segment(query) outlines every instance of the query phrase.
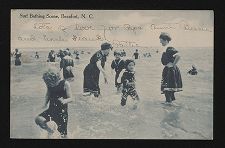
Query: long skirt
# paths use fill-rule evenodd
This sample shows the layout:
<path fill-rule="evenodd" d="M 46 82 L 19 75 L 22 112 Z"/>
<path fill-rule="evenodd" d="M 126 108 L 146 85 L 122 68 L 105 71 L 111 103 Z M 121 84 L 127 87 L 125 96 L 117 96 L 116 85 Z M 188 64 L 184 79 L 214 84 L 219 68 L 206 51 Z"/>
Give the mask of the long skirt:
<path fill-rule="evenodd" d="M 66 66 L 68 67 L 64 67 L 63 70 L 63 75 L 64 79 L 74 78 L 74 75 L 72 71 L 72 66 Z"/>
<path fill-rule="evenodd" d="M 183 83 L 182 85 L 182 80 L 179 68 L 176 66 L 169 68 L 165 66 L 162 73 L 161 90 L 162 95 L 165 91 L 170 91 L 177 92 L 182 91 Z"/>
<path fill-rule="evenodd" d="M 84 75 L 83 90 L 83 92 L 91 92 L 91 93 L 99 95 L 100 94 L 99 79 L 100 71 L 93 66 L 94 65 L 88 64 L 85 68 L 83 73 Z"/>
<path fill-rule="evenodd" d="M 15 61 L 15 65 L 17 66 L 21 65 L 21 60 L 18 58 L 16 58 Z"/>

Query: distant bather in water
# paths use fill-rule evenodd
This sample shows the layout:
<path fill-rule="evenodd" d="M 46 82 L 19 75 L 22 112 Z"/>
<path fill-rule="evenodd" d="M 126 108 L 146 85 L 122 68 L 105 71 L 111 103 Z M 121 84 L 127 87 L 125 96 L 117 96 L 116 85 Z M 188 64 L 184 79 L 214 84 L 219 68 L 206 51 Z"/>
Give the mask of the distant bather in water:
<path fill-rule="evenodd" d="M 198 72 L 195 66 L 193 65 L 192 64 L 192 69 L 187 72 L 188 74 L 193 75 L 197 75 Z"/>

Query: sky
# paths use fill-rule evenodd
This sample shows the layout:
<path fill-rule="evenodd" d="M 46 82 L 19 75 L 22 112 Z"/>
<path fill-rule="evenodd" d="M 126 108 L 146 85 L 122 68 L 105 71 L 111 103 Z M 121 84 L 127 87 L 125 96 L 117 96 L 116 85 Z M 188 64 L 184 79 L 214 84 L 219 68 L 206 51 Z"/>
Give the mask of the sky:
<path fill-rule="evenodd" d="M 213 47 L 214 35 L 214 15 L 213 11 L 207 10 L 35 10 L 11 9 L 11 48 L 40 47 L 99 47 L 104 42 L 109 42 L 116 46 L 127 47 L 134 46 L 151 47 L 160 46 L 159 38 L 160 32 L 166 32 L 170 34 L 172 38 L 171 44 L 178 47 Z M 74 18 L 61 18 L 61 14 L 68 15 L 77 15 L 80 19 Z M 36 15 L 45 15 L 45 18 L 30 18 L 30 15 Z M 60 18 L 46 18 L 46 14 L 57 16 Z M 80 27 L 86 27 L 87 30 L 81 31 L 76 29 Z M 85 14 L 86 18 L 81 18 L 81 14 Z M 23 18 L 24 14 L 29 16 L 27 18 Z M 65 41 L 56 41 L 60 39 Z M 44 27 L 39 27 L 44 24 Z M 88 18 L 89 14 L 91 18 Z"/>

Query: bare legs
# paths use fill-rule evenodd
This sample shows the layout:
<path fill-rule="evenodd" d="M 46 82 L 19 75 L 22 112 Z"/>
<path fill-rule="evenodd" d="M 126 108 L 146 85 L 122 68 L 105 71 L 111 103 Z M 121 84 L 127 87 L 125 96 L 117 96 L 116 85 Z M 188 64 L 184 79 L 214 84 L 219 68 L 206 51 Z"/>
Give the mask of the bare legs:
<path fill-rule="evenodd" d="M 44 117 L 40 116 L 37 116 L 35 119 L 35 123 L 41 127 L 43 129 L 50 133 L 54 133 L 54 131 L 47 125 L 47 121 Z"/>

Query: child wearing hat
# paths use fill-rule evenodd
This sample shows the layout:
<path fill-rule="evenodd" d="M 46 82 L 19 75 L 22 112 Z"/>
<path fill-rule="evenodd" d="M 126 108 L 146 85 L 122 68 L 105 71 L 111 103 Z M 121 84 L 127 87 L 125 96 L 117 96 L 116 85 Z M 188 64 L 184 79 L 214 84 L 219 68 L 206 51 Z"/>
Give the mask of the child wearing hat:
<path fill-rule="evenodd" d="M 116 51 L 114 53 L 115 59 L 112 61 L 111 66 L 112 70 L 114 69 L 116 73 L 115 78 L 115 86 L 117 89 L 118 92 L 119 90 L 120 86 L 121 88 L 121 83 L 118 82 L 118 78 L 121 72 L 125 67 L 125 63 L 124 60 L 121 59 L 121 55 L 122 56 L 120 52 Z"/>
<path fill-rule="evenodd" d="M 140 100 L 136 90 L 135 81 L 136 81 L 135 78 L 135 69 L 134 71 L 135 66 L 135 62 L 133 60 L 129 60 L 129 59 L 125 61 L 125 68 L 126 68 L 121 78 L 121 82 L 123 85 L 122 95 L 121 104 L 122 106 L 126 105 L 127 97 L 130 96 L 131 96 L 133 100 L 137 103 Z M 137 105 L 136 103 L 135 105 Z"/>
<path fill-rule="evenodd" d="M 68 103 L 72 102 L 72 95 L 70 86 L 69 82 L 65 80 L 61 80 L 60 74 L 59 73 L 57 69 L 53 68 L 52 68 L 45 72 L 44 71 L 43 77 L 42 77 L 47 87 L 46 100 L 45 98 L 44 108 L 46 108 L 49 102 L 49 106 L 48 109 L 43 112 L 36 117 L 35 120 L 36 124 L 40 126 L 43 129 L 47 131 L 49 135 L 57 134 L 58 132 L 60 133 L 62 138 L 66 138 L 67 137 L 67 133 L 68 113 Z M 48 123 L 50 121 L 54 121 L 57 125 L 57 131 L 52 128 Z"/>
<path fill-rule="evenodd" d="M 98 97 L 100 95 L 99 78 L 100 72 L 102 73 L 104 77 L 105 83 L 108 83 L 106 73 L 104 69 L 105 64 L 106 60 L 107 57 L 110 51 L 113 47 L 108 43 L 104 43 L 101 45 L 101 49 L 99 50 L 91 57 L 90 62 L 85 68 L 83 73 L 84 75 L 83 91 L 83 95 L 86 96 L 92 95 L 92 94 L 96 97 Z"/>

